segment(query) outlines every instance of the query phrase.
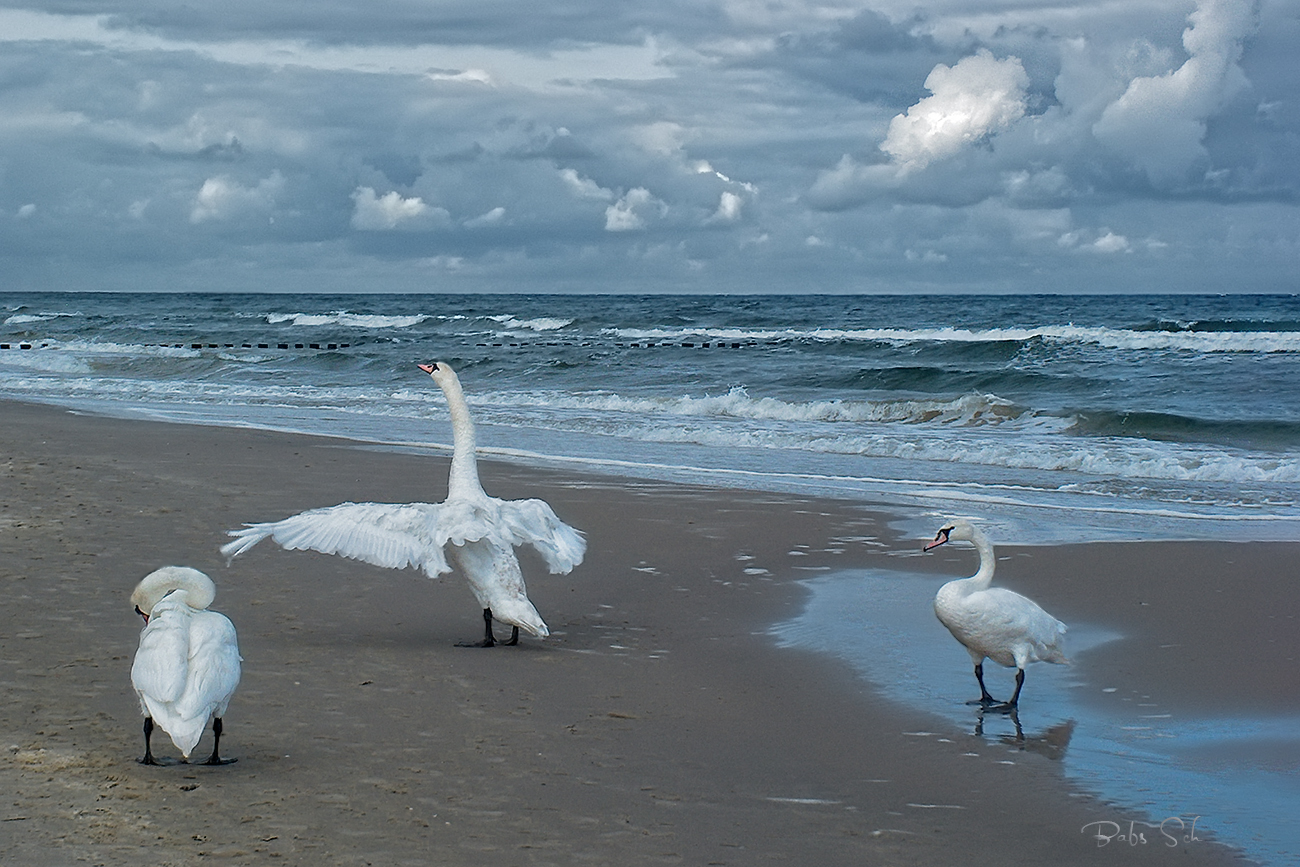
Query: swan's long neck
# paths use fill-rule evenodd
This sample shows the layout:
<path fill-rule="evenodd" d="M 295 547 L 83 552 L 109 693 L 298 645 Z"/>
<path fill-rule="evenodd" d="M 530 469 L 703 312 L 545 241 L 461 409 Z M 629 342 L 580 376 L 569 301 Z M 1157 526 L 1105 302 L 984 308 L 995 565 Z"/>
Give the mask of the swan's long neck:
<path fill-rule="evenodd" d="M 448 497 L 478 495 L 483 493 L 477 470 L 475 428 L 458 379 L 452 379 L 441 386 L 448 404 L 453 429 L 453 452 L 449 480 Z"/>
<path fill-rule="evenodd" d="M 976 574 L 960 582 L 964 591 L 968 593 L 982 591 L 990 586 L 994 574 L 996 561 L 992 543 L 983 533 L 976 529 L 972 535 L 971 542 L 975 545 L 980 557 L 980 565 Z"/>

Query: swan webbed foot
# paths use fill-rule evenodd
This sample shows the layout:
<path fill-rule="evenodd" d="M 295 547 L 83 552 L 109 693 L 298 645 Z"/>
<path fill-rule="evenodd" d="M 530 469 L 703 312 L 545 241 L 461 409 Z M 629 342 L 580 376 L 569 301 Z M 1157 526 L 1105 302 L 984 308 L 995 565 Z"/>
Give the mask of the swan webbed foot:
<path fill-rule="evenodd" d="M 995 702 L 984 707 L 985 711 L 998 713 L 1008 715 L 1013 715 L 1017 713 L 1018 707 L 1016 703 L 1009 702 Z"/>
<path fill-rule="evenodd" d="M 485 628 L 485 638 L 480 642 L 459 642 L 454 646 L 461 647 L 468 647 L 489 648 L 501 644 L 505 646 L 512 646 L 518 644 L 518 626 L 513 626 L 510 641 L 498 642 L 495 638 L 492 627 L 492 616 L 490 608 L 484 608 L 483 613 Z"/>
<path fill-rule="evenodd" d="M 153 755 L 151 749 L 151 736 L 155 726 L 154 722 L 151 716 L 146 716 L 143 725 L 143 731 L 145 742 L 145 753 L 143 757 L 137 760 L 140 764 L 156 766 L 160 766 L 164 763 L 157 760 Z"/>
<path fill-rule="evenodd" d="M 232 764 L 238 761 L 238 758 L 222 758 L 215 754 L 200 764 L 218 766 Z"/>
<path fill-rule="evenodd" d="M 986 709 L 991 708 L 1002 703 L 994 699 L 988 691 L 985 685 L 983 675 L 983 667 L 982 661 L 974 665 L 974 672 L 981 691 L 980 699 L 967 702 L 968 705 L 978 705 Z"/>

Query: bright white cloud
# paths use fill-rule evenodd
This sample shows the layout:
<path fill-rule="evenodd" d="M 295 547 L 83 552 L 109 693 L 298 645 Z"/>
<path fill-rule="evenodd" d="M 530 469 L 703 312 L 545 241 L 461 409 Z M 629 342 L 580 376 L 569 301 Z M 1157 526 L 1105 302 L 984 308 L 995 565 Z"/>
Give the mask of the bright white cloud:
<path fill-rule="evenodd" d="M 567 168 L 559 171 L 561 178 L 573 193 L 580 198 L 607 201 L 614 198 L 613 191 L 601 187 L 591 179 L 580 176 L 575 170 Z"/>
<path fill-rule="evenodd" d="M 483 228 L 501 224 L 504 220 L 506 212 L 504 207 L 498 206 L 479 216 L 466 221 L 464 224 L 467 228 Z"/>
<path fill-rule="evenodd" d="M 709 218 L 709 222 L 718 223 L 727 223 L 734 222 L 740 218 L 743 204 L 743 199 L 738 195 L 729 191 L 723 191 L 720 195 L 720 199 L 718 207 L 714 214 Z"/>
<path fill-rule="evenodd" d="M 447 213 L 441 209 L 432 209 L 418 197 L 404 198 L 394 190 L 380 197 L 371 187 L 358 187 L 353 193 L 354 209 L 351 219 L 352 228 L 365 231 L 383 231 L 396 229 L 402 224 L 420 220 L 436 213 L 445 218 Z"/>
<path fill-rule="evenodd" d="M 458 72 L 445 72 L 439 71 L 427 73 L 426 77 L 431 80 L 436 81 L 461 82 L 475 84 L 482 84 L 495 87 L 496 83 L 489 72 L 481 69 L 469 69 Z"/>
<path fill-rule="evenodd" d="M 1130 245 L 1127 238 L 1107 230 L 1105 234 L 1100 237 L 1092 244 L 1092 248 L 1098 252 L 1103 253 L 1110 253 L 1125 252 L 1130 250 Z"/>
<path fill-rule="evenodd" d="M 952 67 L 936 65 L 924 83 L 931 94 L 891 121 L 886 138 L 880 146 L 905 171 L 923 168 L 931 162 L 954 156 L 966 147 L 1009 126 L 1024 115 L 1029 80 L 1019 59 L 1013 56 L 999 61 L 986 49 L 980 49 L 975 55 L 964 58 Z"/>
<path fill-rule="evenodd" d="M 1070 230 L 1060 235 L 1057 240 L 1058 246 L 1069 249 L 1076 249 L 1087 253 L 1108 254 L 1131 252 L 1132 246 L 1126 237 L 1115 233 L 1109 229 L 1102 229 L 1099 233 L 1091 231 Z"/>
<path fill-rule="evenodd" d="M 245 187 L 227 176 L 217 176 L 206 179 L 195 198 L 190 211 L 190 222 L 196 224 L 211 220 L 226 220 L 249 212 L 270 210 L 284 187 L 284 178 L 276 171 L 253 187 Z"/>
<path fill-rule="evenodd" d="M 1189 17 L 1190 25 L 1183 33 L 1183 45 L 1189 57 L 1178 69 L 1159 75 L 1134 78 L 1120 98 L 1108 106 L 1092 129 L 1098 140 L 1142 170 L 1158 185 L 1180 181 L 1194 164 L 1208 156 L 1203 144 L 1207 120 L 1231 97 L 1249 84 L 1237 63 L 1241 57 L 1244 40 L 1255 28 L 1255 4 L 1241 0 L 1204 0 Z"/>
<path fill-rule="evenodd" d="M 648 220 L 656 216 L 663 216 L 667 210 L 667 205 L 653 196 L 644 188 L 637 187 L 629 191 L 616 202 L 606 209 L 606 232 L 620 232 L 640 230 L 646 228 Z"/>

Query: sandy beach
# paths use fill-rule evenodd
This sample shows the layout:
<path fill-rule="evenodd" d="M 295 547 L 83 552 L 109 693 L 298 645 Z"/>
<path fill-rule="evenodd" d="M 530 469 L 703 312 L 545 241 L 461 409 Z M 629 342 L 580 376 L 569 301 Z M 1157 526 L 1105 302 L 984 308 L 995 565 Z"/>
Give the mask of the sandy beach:
<path fill-rule="evenodd" d="M 1080 829 L 1092 822 L 1149 818 L 1071 788 L 1051 751 L 987 740 L 881 698 L 843 664 L 773 643 L 770 626 L 799 612 L 809 570 L 891 566 L 963 577 L 974 569 L 968 549 L 920 557 L 920 540 L 893 536 L 883 513 L 851 503 L 585 477 L 482 461 L 484 487 L 502 498 L 541 497 L 590 541 L 587 561 L 569 576 L 550 576 L 531 553 L 522 557 L 532 597 L 553 636 L 484 651 L 453 646 L 481 635 L 480 609 L 459 575 L 437 580 L 264 543 L 228 567 L 217 552 L 227 529 L 344 501 L 439 501 L 445 493 L 447 461 L 280 433 L 117 420 L 36 405 L 0 403 L 0 649 L 0 740 L 9 758 L 0 768 L 0 863 L 38 867 L 75 864 L 510 865 L 907 865 L 1240 864 L 1244 861 L 1202 828 L 1196 841 L 1170 847 L 1157 830 L 1141 846 L 1099 845 Z M 1282 712 L 1300 704 L 1294 544 L 1126 543 L 1000 550 L 999 583 L 1026 592 L 1063 619 L 1111 623 L 1127 636 L 1088 658 L 1126 688 L 1156 690 L 1163 703 Z M 219 586 L 215 604 L 238 628 L 245 675 L 225 720 L 222 752 L 239 760 L 228 767 L 142 766 L 141 718 L 128 674 L 141 625 L 127 598 L 141 576 L 166 563 L 208 572 Z M 171 743 L 155 738 L 156 753 L 175 756 Z"/>

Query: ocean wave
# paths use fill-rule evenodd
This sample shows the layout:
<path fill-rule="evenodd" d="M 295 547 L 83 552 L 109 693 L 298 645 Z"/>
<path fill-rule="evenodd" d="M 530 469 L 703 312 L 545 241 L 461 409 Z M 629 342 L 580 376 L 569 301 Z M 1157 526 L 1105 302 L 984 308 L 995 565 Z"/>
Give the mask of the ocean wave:
<path fill-rule="evenodd" d="M 902 345 L 920 343 L 991 343 L 1006 342 L 1025 343 L 1038 340 L 1061 344 L 1095 345 L 1111 349 L 1181 351 L 1203 353 L 1247 352 L 1251 353 L 1300 352 L 1300 331 L 1279 331 L 1137 330 L 1066 325 L 1015 328 L 969 329 L 964 328 L 874 329 L 842 329 L 632 328 L 605 329 L 604 334 L 613 339 L 632 341 L 670 341 L 777 342 L 800 341 L 827 342 L 879 342 Z"/>
<path fill-rule="evenodd" d="M 82 315 L 78 313 L 57 313 L 16 313 L 6 318 L 3 323 L 7 326 L 14 325 L 25 325 L 45 322 L 62 318 L 74 318 Z"/>
<path fill-rule="evenodd" d="M 1294 448 L 1300 441 L 1300 421 L 1265 419 L 1201 419 L 1169 413 L 1145 412 L 1090 411 L 1077 414 L 1067 432 L 1089 436 L 1108 437 L 1125 437 L 1146 440 L 1182 442 L 1213 443 L 1242 448 Z"/>
<path fill-rule="evenodd" d="M 356 314 L 345 311 L 336 311 L 323 314 L 297 313 L 273 313 L 266 316 L 267 324 L 276 325 L 288 323 L 295 326 L 308 327 L 338 326 L 350 328 L 375 329 L 408 328 L 426 321 L 430 317 L 425 314 L 395 315 Z"/>
<path fill-rule="evenodd" d="M 1035 415 L 1011 402 L 990 394 L 970 394 L 950 399 L 918 399 L 863 401 L 837 399 L 791 402 L 769 397 L 752 397 L 744 387 L 734 387 L 722 396 L 633 397 L 604 393 L 545 392 L 480 394 L 469 398 L 472 405 L 512 408 L 541 407 L 557 411 L 614 412 L 635 415 L 658 415 L 782 422 L 865 423 L 892 423 L 962 427 L 981 427 L 1019 421 L 1039 421 Z M 404 400 L 428 399 L 428 393 L 402 390 L 393 396 Z"/>
<path fill-rule="evenodd" d="M 642 424 L 619 432 L 623 436 L 652 442 L 701 445 L 716 449 L 776 449 L 899 460 L 941 466 L 957 464 L 1052 473 L 1064 472 L 1102 478 L 1154 482 L 1289 485 L 1300 483 L 1300 459 L 1179 446 L 1135 446 L 1131 444 L 1086 442 L 1051 442 L 1041 439 L 994 437 L 985 438 L 905 437 L 886 433 L 807 436 L 799 432 L 765 429 L 724 429 L 706 426 L 658 426 Z M 953 481 L 950 471 L 934 469 L 932 479 Z"/>
<path fill-rule="evenodd" d="M 499 315 L 486 317 L 490 320 L 497 323 L 504 328 L 512 330 L 525 330 L 542 332 L 560 330 L 572 324 L 573 320 L 559 317 L 540 317 L 528 319 L 519 319 L 511 315 Z"/>

